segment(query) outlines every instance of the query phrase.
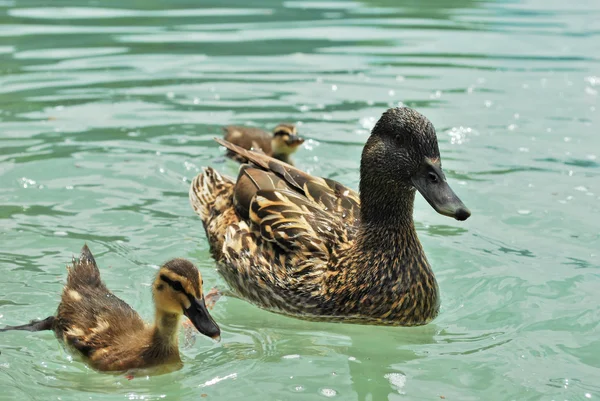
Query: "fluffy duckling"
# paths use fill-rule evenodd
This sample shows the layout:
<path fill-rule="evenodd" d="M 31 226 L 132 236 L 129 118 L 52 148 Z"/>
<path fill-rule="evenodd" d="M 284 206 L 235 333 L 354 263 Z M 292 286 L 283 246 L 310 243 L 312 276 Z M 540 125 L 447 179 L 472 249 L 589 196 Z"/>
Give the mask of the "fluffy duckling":
<path fill-rule="evenodd" d="M 68 277 L 56 315 L 21 326 L 8 326 L 0 331 L 15 330 L 26 330 L 30 331 L 53 330 L 57 338 L 80 353 L 94 369 L 101 371 L 125 371 L 130 369 L 147 368 L 170 364 L 181 364 L 178 346 L 178 333 L 181 314 L 187 316 L 199 332 L 218 341 L 220 337 L 220 329 L 207 311 L 202 290 L 202 278 L 197 268 L 186 259 L 173 259 L 164 264 L 159 270 L 154 281 L 152 290 L 156 310 L 154 325 L 147 325 L 131 307 L 108 290 L 100 277 L 99 269 L 89 248 L 85 245 L 78 260 L 73 259 L 73 265 L 68 267 Z"/>
<path fill-rule="evenodd" d="M 316 177 L 258 152 L 253 152 L 220 140 L 220 144 L 252 162 L 241 167 L 236 181 L 223 176 L 209 166 L 193 180 L 189 194 L 192 207 L 201 218 L 219 271 L 236 295 L 268 310 L 304 319 L 367 324 L 412 326 L 426 324 L 437 316 L 440 303 L 438 284 L 416 232 L 413 219 L 414 193 L 419 192 L 437 212 L 461 221 L 468 219 L 471 213 L 449 186 L 441 166 L 441 158 L 434 126 L 426 117 L 411 108 L 391 108 L 380 117 L 364 147 L 361 160 L 359 193 L 331 179 Z"/>
<path fill-rule="evenodd" d="M 295 125 L 282 123 L 275 127 L 272 134 L 260 129 L 254 127 L 238 126 L 228 126 L 224 127 L 224 139 L 229 142 L 248 150 L 252 149 L 257 150 L 261 150 L 266 154 L 284 162 L 293 165 L 293 163 L 290 157 L 305 140 L 298 136 Z M 227 156 L 239 162 L 243 163 L 248 161 L 237 153 L 227 150 Z"/>

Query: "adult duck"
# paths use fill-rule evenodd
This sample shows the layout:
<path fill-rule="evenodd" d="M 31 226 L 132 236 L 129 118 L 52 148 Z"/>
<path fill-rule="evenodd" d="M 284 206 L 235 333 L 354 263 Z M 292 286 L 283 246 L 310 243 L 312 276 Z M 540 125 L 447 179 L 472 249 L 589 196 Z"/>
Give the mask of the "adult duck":
<path fill-rule="evenodd" d="M 449 186 L 443 173 L 435 129 L 427 118 L 409 107 L 387 109 L 376 124 L 364 147 L 360 168 L 360 194 L 333 180 L 313 176 L 263 154 L 246 150 L 222 140 L 217 142 L 251 162 L 241 167 L 237 182 L 225 177 L 208 167 L 193 180 L 189 193 L 192 206 L 204 223 L 212 254 L 218 263 L 218 270 L 236 295 L 270 311 L 304 319 L 369 324 L 410 326 L 426 324 L 437 316 L 440 302 L 437 282 L 416 233 L 413 220 L 413 203 L 417 189 L 438 213 L 465 221 L 471 214 Z"/>

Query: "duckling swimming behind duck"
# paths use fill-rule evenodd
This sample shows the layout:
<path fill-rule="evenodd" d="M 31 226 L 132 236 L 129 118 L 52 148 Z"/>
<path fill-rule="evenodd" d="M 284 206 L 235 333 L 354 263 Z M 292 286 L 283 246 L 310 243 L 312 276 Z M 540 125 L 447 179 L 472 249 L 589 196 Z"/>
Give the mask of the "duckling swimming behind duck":
<path fill-rule="evenodd" d="M 252 149 L 257 150 L 261 150 L 266 154 L 284 162 L 294 165 L 290 157 L 305 140 L 298 136 L 295 125 L 282 123 L 275 127 L 272 134 L 254 127 L 238 126 L 227 126 L 223 128 L 225 133 L 224 138 L 229 142 L 248 150 Z M 248 161 L 240 155 L 228 149 L 227 156 L 239 162 L 244 163 Z"/>
<path fill-rule="evenodd" d="M 100 278 L 100 273 L 91 251 L 84 244 L 79 260 L 73 259 L 73 265 L 68 267 L 68 277 L 56 315 L 20 326 L 8 326 L 0 330 L 26 330 L 30 331 L 53 330 L 58 339 L 81 353 L 92 367 L 100 371 L 121 371 L 139 368 L 146 368 L 169 364 L 181 364 L 178 347 L 178 336 L 179 322 L 182 314 L 188 317 L 199 332 L 216 340 L 220 340 L 220 329 L 209 314 L 205 304 L 202 288 L 202 278 L 197 268 L 186 259 L 171 259 L 160 268 L 153 284 L 153 295 L 156 311 L 154 325 L 147 325 L 130 306 L 110 292 Z"/>

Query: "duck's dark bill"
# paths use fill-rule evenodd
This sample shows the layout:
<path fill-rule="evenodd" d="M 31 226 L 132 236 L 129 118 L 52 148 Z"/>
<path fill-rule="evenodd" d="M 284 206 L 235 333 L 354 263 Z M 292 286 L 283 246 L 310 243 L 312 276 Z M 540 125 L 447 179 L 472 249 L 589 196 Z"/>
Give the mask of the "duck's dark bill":
<path fill-rule="evenodd" d="M 469 210 L 453 191 L 447 183 L 441 171 L 424 171 L 412 179 L 413 184 L 433 208 L 440 214 L 451 217 L 461 221 L 466 220 L 471 214 Z M 438 180 L 432 180 L 430 174 L 435 174 Z"/>
<path fill-rule="evenodd" d="M 184 310 L 184 314 L 189 318 L 192 323 L 200 333 L 218 341 L 220 340 L 220 328 L 212 318 L 207 309 L 204 299 L 200 299 L 190 298 L 191 304 L 189 308 Z"/>
<path fill-rule="evenodd" d="M 304 141 L 304 139 L 298 136 L 294 135 L 290 135 L 288 140 L 286 142 L 288 146 L 297 146 L 301 145 Z"/>

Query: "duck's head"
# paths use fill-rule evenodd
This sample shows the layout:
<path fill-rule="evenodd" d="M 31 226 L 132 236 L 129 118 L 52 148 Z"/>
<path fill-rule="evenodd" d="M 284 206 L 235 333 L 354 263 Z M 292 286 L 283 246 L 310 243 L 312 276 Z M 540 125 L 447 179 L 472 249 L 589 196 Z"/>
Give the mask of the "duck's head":
<path fill-rule="evenodd" d="M 297 133 L 296 126 L 291 124 L 280 124 L 274 129 L 273 133 L 272 144 L 273 154 L 278 155 L 289 155 L 295 152 L 300 145 L 304 142 L 304 139 L 298 136 Z"/>
<path fill-rule="evenodd" d="M 209 313 L 205 304 L 202 286 L 203 282 L 200 272 L 191 262 L 185 259 L 171 259 L 160 268 L 153 285 L 153 295 L 156 307 L 159 312 L 187 316 L 199 332 L 218 341 L 220 337 L 220 329 Z"/>
<path fill-rule="evenodd" d="M 442 168 L 435 128 L 427 118 L 411 108 L 400 107 L 387 110 L 381 117 L 375 126 L 364 148 L 361 161 L 361 193 L 366 190 L 363 186 L 388 188 L 387 195 L 410 191 L 418 190 L 428 202 L 438 213 L 460 220 L 466 220 L 470 215 L 470 211 L 448 185 Z M 395 202 L 391 199 L 379 199 L 376 203 Z M 380 197 L 386 196 L 383 192 Z"/>

